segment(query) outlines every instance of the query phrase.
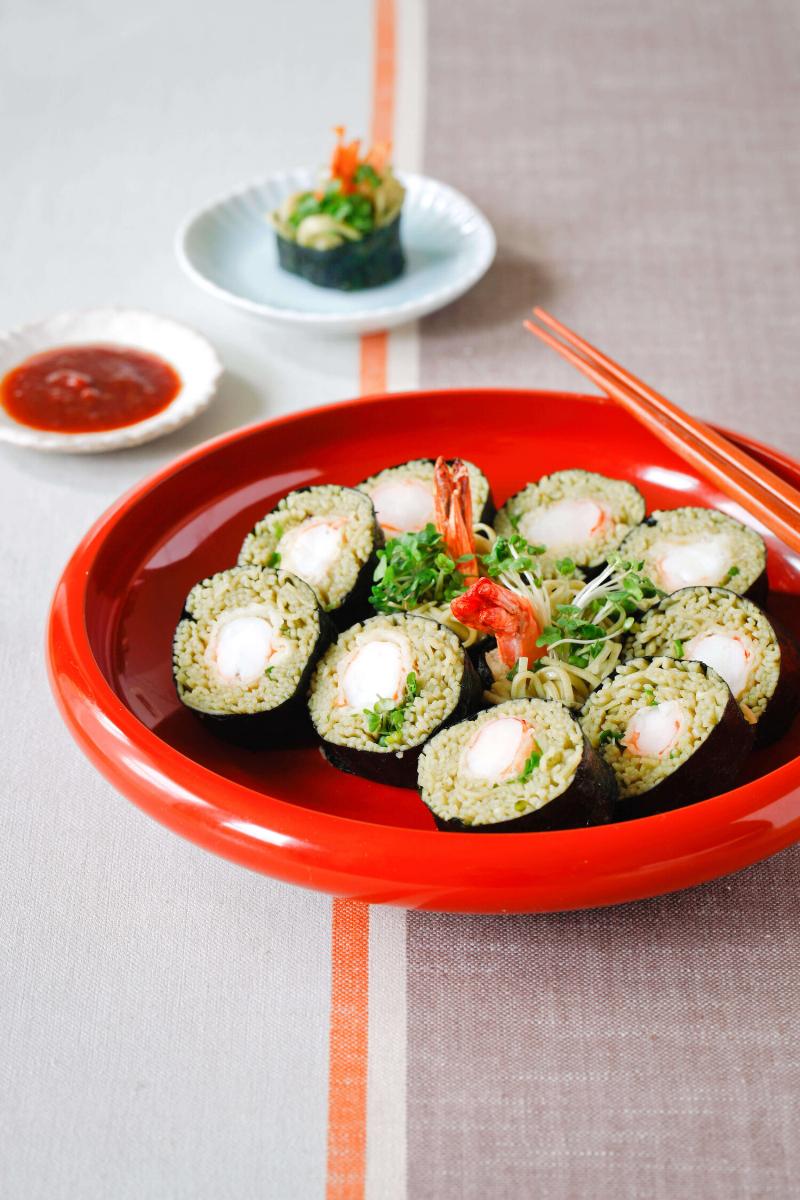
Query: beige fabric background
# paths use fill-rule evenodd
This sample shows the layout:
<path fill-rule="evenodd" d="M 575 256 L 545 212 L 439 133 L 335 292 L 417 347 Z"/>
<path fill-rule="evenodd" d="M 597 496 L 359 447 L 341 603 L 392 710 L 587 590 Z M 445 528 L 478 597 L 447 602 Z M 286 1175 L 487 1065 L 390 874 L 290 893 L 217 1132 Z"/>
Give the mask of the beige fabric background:
<path fill-rule="evenodd" d="M 497 5 L 461 0 L 456 21 L 446 0 L 433 0 L 430 10 L 426 170 L 466 189 L 485 209 L 499 232 L 499 262 L 475 292 L 422 326 L 421 384 L 524 384 L 581 390 L 581 379 L 518 329 L 521 312 L 542 302 L 686 407 L 800 453 L 800 88 L 800 8 L 796 3 L 756 0 L 695 3 L 515 0 Z M 532 918 L 462 918 L 409 914 L 409 1195 L 416 1200 L 514 1200 L 518 1197 L 666 1200 L 780 1198 L 798 1195 L 800 1145 L 795 1121 L 800 1071 L 800 928 L 797 917 L 800 853 L 794 849 L 735 877 L 684 894 L 612 910 Z"/>
<path fill-rule="evenodd" d="M 119 798 L 78 753 L 51 705 L 41 664 L 48 597 L 67 554 L 95 516 L 126 487 L 197 442 L 236 424 L 356 392 L 359 360 L 355 342 L 292 343 L 213 304 L 180 278 L 171 257 L 170 236 L 185 210 L 274 164 L 317 160 L 322 112 L 364 129 L 370 104 L 372 10 L 368 0 L 298 5 L 231 0 L 217 11 L 187 2 L 8 2 L 0 11 L 0 225 L 0 328 L 64 308 L 116 303 L 150 306 L 188 321 L 212 336 L 229 368 L 219 402 L 184 432 L 133 452 L 91 461 L 51 460 L 0 450 L 4 582 L 0 588 L 0 780 L 0 1195 L 17 1200 L 304 1200 L 325 1194 L 330 901 L 245 873 L 173 837 Z M 423 384 L 505 383 L 580 388 L 580 380 L 517 330 L 520 313 L 536 299 L 550 305 L 679 401 L 800 453 L 798 4 L 781 2 L 432 0 L 429 6 L 426 169 L 460 186 L 485 209 L 499 231 L 499 262 L 478 290 L 422 326 Z M 462 918 L 412 914 L 408 918 L 408 1196 L 413 1200 L 781 1199 L 798 1194 L 798 852 L 790 851 L 737 877 L 683 895 L 615 910 L 537 918 Z M 391 1173 L 403 1153 L 401 1120 L 379 1126 L 392 1147 L 371 1146 Z M 372 922 L 373 998 L 390 923 Z"/>
<path fill-rule="evenodd" d="M 66 309 L 112 304 L 149 307 L 186 321 L 211 337 L 228 369 L 218 399 L 202 417 L 176 434 L 133 451 L 80 460 L 0 450 L 0 680 L 0 1195 L 3 1200 L 303 1200 L 325 1192 L 330 971 L 330 899 L 251 874 L 194 847 L 151 821 L 114 792 L 79 753 L 54 709 L 44 673 L 43 644 L 48 601 L 65 560 L 93 520 L 126 488 L 197 443 L 246 422 L 358 392 L 358 345 L 353 341 L 295 345 L 209 300 L 181 276 L 173 257 L 172 236 L 187 210 L 279 165 L 317 161 L 331 112 L 354 128 L 364 127 L 371 102 L 371 0 L 313 5 L 315 36 L 309 40 L 306 6 L 233 0 L 213 7 L 180 0 L 5 1 L 0 8 L 0 329 Z"/>

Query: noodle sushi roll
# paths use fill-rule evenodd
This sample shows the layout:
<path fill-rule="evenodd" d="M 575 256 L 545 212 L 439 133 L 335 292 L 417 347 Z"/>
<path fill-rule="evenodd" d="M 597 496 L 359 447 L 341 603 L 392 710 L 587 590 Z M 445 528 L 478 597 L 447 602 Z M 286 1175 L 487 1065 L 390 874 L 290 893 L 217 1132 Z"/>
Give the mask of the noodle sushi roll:
<path fill-rule="evenodd" d="M 787 729 L 800 707 L 800 663 L 797 646 L 786 632 L 775 626 L 762 610 L 750 601 L 726 589 L 699 586 L 682 589 L 666 597 L 642 619 L 628 647 L 628 656 L 639 657 L 666 655 L 700 661 L 714 668 L 728 685 L 748 722 L 756 726 L 756 745 L 766 745 L 780 737 Z"/>
<path fill-rule="evenodd" d="M 581 724 L 591 744 L 604 756 L 616 775 L 620 797 L 616 815 L 622 819 L 646 816 L 680 807 L 723 792 L 734 785 L 753 742 L 753 727 L 746 722 L 726 682 L 714 669 L 701 662 L 660 657 L 651 659 L 637 658 L 624 662 L 590 694 L 581 712 Z"/>
<path fill-rule="evenodd" d="M 179 700 L 216 733 L 232 742 L 254 749 L 295 744 L 313 740 L 305 703 L 305 691 L 315 663 L 334 635 L 333 627 L 319 607 L 313 590 L 303 581 L 285 573 L 248 566 L 223 571 L 195 585 L 186 599 L 183 619 L 178 623 L 173 642 L 173 674 Z"/>
<path fill-rule="evenodd" d="M 362 156 L 359 139 L 346 143 L 344 128 L 336 127 L 337 142 L 332 155 L 328 174 L 313 188 L 291 194 L 268 217 L 276 232 L 278 259 L 281 268 L 321 287 L 352 291 L 385 284 L 401 275 L 406 265 L 400 234 L 401 215 L 405 192 L 387 160 L 388 145 L 377 145 Z"/>
<path fill-rule="evenodd" d="M 368 478 L 357 486 L 372 499 L 379 524 L 387 540 L 409 532 L 420 532 L 428 525 L 435 524 L 434 483 L 435 459 L 418 459 L 387 468 Z M 494 516 L 495 508 L 488 479 L 476 465 L 464 460 L 469 474 L 473 513 L 476 522 L 490 524 Z M 448 460 L 449 466 L 457 460 Z"/>
<path fill-rule="evenodd" d="M 337 628 L 343 629 L 367 614 L 372 577 L 377 562 L 376 551 L 384 543 L 371 501 L 361 491 L 336 485 L 320 485 L 291 492 L 247 534 L 240 552 L 239 564 L 282 569 L 298 576 L 312 587 L 322 608 L 330 614 Z"/>
<path fill-rule="evenodd" d="M 646 520 L 630 533 L 619 548 L 623 558 L 644 563 L 644 570 L 656 586 L 668 594 L 690 586 L 722 586 L 762 604 L 767 595 L 766 548 L 762 538 L 753 530 L 720 511 L 697 507 L 683 507 L 675 509 L 655 511 Z"/>
<path fill-rule="evenodd" d="M 418 768 L 418 787 L 440 830 L 460 832 L 528 832 L 580 827 L 610 821 L 618 791 L 613 771 L 587 740 L 577 720 L 559 703 L 540 699 L 521 699 L 509 701 L 438 733 L 423 749 Z"/>
<path fill-rule="evenodd" d="M 415 787 L 417 762 L 423 744 L 443 726 L 463 718 L 479 705 L 482 692 L 479 680 L 455 633 L 431 620 L 413 615 L 396 614 L 388 616 L 377 616 L 346 631 L 321 659 L 313 675 L 309 697 L 309 712 L 327 760 L 341 770 L 395 786 Z"/>
<path fill-rule="evenodd" d="M 544 546 L 550 558 L 568 558 L 590 574 L 596 572 L 632 529 L 644 519 L 645 501 L 640 493 L 631 483 L 578 469 L 569 469 L 555 472 L 529 484 L 509 499 L 496 515 L 495 530 L 504 537 L 518 531 L 530 544 Z"/>

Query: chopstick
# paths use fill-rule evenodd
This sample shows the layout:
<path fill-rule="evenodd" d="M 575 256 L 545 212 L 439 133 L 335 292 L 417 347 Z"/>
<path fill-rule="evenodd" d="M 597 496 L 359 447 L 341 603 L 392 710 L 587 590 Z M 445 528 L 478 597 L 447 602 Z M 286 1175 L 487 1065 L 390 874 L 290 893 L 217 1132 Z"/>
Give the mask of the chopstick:
<path fill-rule="evenodd" d="M 719 433 L 685 412 L 604 354 L 543 309 L 536 308 L 532 311 L 540 321 L 559 333 L 563 341 L 532 321 L 525 321 L 525 327 L 560 354 L 658 437 L 761 522 L 792 549 L 800 553 L 800 492 Z"/>

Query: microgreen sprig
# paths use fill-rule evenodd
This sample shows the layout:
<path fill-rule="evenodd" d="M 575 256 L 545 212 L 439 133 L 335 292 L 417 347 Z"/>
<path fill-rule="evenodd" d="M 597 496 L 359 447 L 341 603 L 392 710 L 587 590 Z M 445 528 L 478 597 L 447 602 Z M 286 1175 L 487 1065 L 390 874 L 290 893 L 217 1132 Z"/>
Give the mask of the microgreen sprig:
<path fill-rule="evenodd" d="M 482 555 L 480 560 L 486 574 L 491 578 L 497 578 L 506 573 L 531 573 L 539 587 L 541 582 L 536 571 L 536 558 L 544 553 L 546 547 L 529 544 L 522 535 L 516 533 L 508 537 L 498 536 L 489 553 Z"/>
<path fill-rule="evenodd" d="M 364 162 L 357 167 L 354 177 L 356 183 L 362 183 L 367 182 L 374 188 L 380 187 L 381 179 L 379 174 L 371 164 Z"/>
<path fill-rule="evenodd" d="M 399 537 L 391 540 L 378 553 L 378 562 L 373 578 L 370 602 L 377 612 L 389 613 L 413 610 L 426 603 L 445 604 L 460 594 L 468 587 L 465 577 L 458 569 L 458 564 L 470 556 L 454 559 L 446 553 L 443 539 L 432 524 L 428 524 L 422 531 L 403 534 Z"/>
<path fill-rule="evenodd" d="M 332 180 L 327 184 L 324 193 L 306 192 L 299 197 L 289 218 L 290 224 L 297 228 L 306 217 L 317 215 L 325 215 L 350 226 L 361 233 L 369 233 L 375 226 L 375 212 L 372 200 L 358 191 L 346 195 L 342 193 L 339 180 Z M 366 164 L 362 164 L 355 175 L 358 182 L 369 181 L 375 186 L 381 182 L 374 169 Z M 362 174 L 359 180 L 359 173 L 365 168 L 370 174 Z M 377 183 L 373 183 L 372 176 L 377 179 Z"/>
<path fill-rule="evenodd" d="M 604 728 L 599 735 L 599 743 L 602 745 L 611 742 L 618 742 L 622 739 L 623 735 L 622 731 L 615 730 L 610 728 Z"/>
<path fill-rule="evenodd" d="M 407 709 L 419 693 L 418 683 L 415 672 L 410 672 L 407 677 L 403 699 L 397 705 L 387 698 L 378 698 L 373 708 L 365 708 L 363 712 L 367 719 L 366 724 L 367 730 L 382 747 L 388 747 L 402 741 L 402 731 Z"/>
<path fill-rule="evenodd" d="M 518 777 L 518 781 L 524 783 L 529 779 L 533 772 L 540 764 L 542 753 L 541 748 L 534 742 L 534 749 L 528 757 L 521 773 Z"/>
<path fill-rule="evenodd" d="M 613 555 L 606 568 L 592 581 L 584 586 L 571 603 L 558 605 L 549 622 L 537 640 L 538 645 L 548 647 L 549 654 L 559 648 L 559 657 L 576 667 L 584 669 L 602 652 L 605 643 L 617 637 L 632 626 L 635 614 L 643 601 L 661 594 L 652 582 L 642 572 L 643 562 L 630 562 Z"/>

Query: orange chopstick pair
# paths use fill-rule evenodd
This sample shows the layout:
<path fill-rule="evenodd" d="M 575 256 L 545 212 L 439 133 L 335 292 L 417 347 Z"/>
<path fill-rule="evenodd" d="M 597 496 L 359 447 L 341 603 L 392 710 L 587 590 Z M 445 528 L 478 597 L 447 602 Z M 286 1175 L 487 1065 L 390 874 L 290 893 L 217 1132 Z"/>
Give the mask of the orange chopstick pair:
<path fill-rule="evenodd" d="M 687 413 L 626 370 L 538 306 L 532 312 L 547 329 L 529 320 L 524 323 L 526 328 L 559 353 L 652 432 L 773 532 L 791 549 L 800 552 L 800 492 L 719 433 Z M 557 331 L 559 338 L 548 330 Z"/>

